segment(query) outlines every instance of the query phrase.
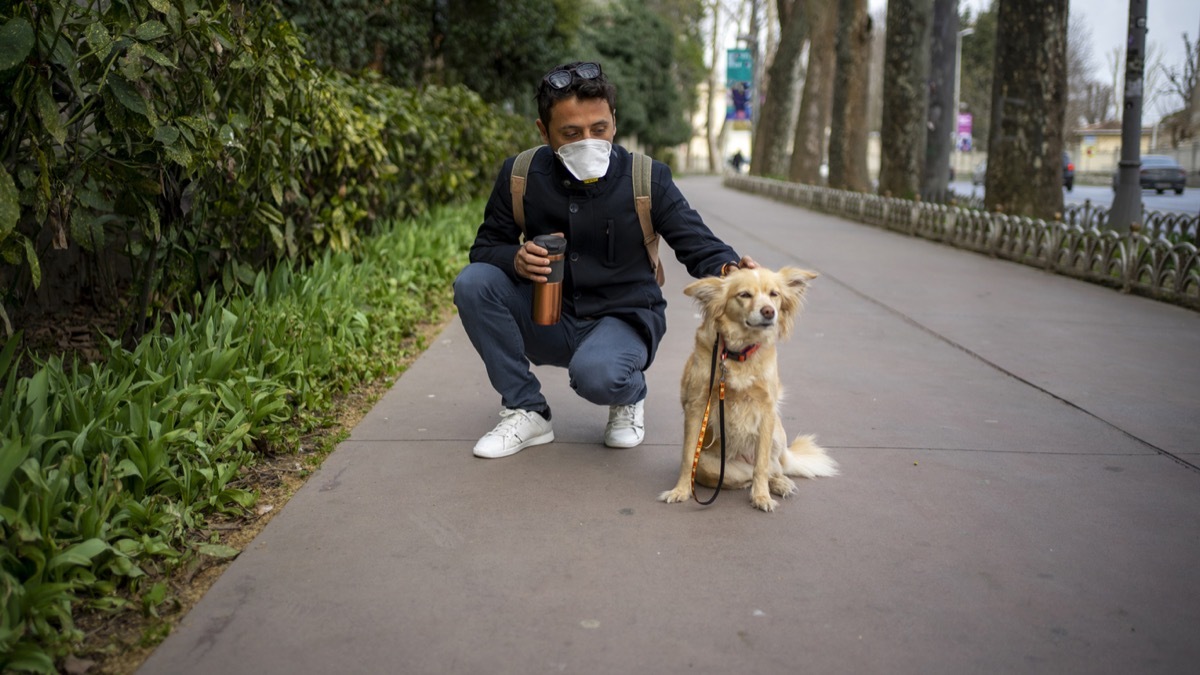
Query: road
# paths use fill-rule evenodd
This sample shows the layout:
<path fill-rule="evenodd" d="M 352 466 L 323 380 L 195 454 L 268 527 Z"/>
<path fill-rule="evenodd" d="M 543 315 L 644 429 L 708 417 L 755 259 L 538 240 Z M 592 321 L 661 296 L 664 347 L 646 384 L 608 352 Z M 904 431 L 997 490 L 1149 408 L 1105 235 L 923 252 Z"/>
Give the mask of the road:
<path fill-rule="evenodd" d="M 1160 196 L 1151 191 L 1143 191 L 1142 198 L 1146 209 L 1154 211 L 1171 212 L 1200 213 L 1200 188 L 1189 186 L 1182 195 L 1176 195 L 1170 191 Z M 1064 191 L 1064 200 L 1067 205 L 1076 204 L 1082 205 L 1088 199 L 1094 205 L 1108 208 L 1111 204 L 1114 193 L 1110 186 L 1077 185 L 1071 192 Z M 949 185 L 957 194 L 982 196 L 984 192 L 983 186 L 973 186 L 970 181 L 954 181 Z"/>

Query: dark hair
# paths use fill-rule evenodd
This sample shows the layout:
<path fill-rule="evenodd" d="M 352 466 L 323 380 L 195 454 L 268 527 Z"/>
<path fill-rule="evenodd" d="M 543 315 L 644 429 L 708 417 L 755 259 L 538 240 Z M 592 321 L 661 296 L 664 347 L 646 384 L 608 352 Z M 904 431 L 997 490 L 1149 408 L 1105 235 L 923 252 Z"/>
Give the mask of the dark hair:
<path fill-rule="evenodd" d="M 611 112 L 615 114 L 616 88 L 602 72 L 597 78 L 583 79 L 573 75 L 570 85 L 559 89 L 552 88 L 544 76 L 539 82 L 536 97 L 539 118 L 544 126 L 549 129 L 552 106 L 558 102 L 576 96 L 579 100 L 596 99 L 606 99 Z M 550 70 L 547 74 L 560 70 L 572 70 L 583 62 L 573 62 L 558 66 Z"/>

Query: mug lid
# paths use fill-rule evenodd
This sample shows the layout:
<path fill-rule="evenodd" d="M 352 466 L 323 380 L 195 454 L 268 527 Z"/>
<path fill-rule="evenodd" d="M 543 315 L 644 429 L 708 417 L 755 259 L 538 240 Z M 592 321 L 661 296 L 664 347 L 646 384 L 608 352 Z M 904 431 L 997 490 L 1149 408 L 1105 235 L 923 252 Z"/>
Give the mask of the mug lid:
<path fill-rule="evenodd" d="M 533 242 L 539 246 L 547 250 L 550 255 L 560 254 L 565 252 L 567 245 L 566 239 L 560 235 L 548 234 L 550 235 L 539 235 L 533 238 Z"/>

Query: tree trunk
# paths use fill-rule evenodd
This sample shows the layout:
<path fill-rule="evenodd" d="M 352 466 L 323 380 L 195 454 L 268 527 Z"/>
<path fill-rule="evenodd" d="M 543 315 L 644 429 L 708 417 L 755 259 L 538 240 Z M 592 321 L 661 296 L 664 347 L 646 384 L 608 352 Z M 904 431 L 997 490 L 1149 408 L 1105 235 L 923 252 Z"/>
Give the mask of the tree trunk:
<path fill-rule="evenodd" d="M 789 173 L 791 181 L 817 185 L 820 181 L 819 168 L 824 158 L 825 140 L 825 131 L 831 115 L 836 58 L 837 0 L 809 0 L 804 6 L 811 32 L 808 64 L 794 138 Z"/>
<path fill-rule="evenodd" d="M 1007 0 L 999 5 L 988 163 L 985 191 L 985 204 L 988 209 L 1051 220 L 1063 210 L 1062 171 L 1063 129 L 1067 94 L 1066 59 L 1068 0 Z"/>
<path fill-rule="evenodd" d="M 927 91 L 926 83 L 929 58 L 929 41 L 932 19 L 933 0 L 889 0 L 887 13 L 883 116 L 881 131 L 881 159 L 879 190 L 881 194 L 914 199 L 919 193 L 925 155 Z"/>
<path fill-rule="evenodd" d="M 831 187 L 862 192 L 868 191 L 870 184 L 867 162 L 869 66 L 872 27 L 866 0 L 838 0 L 837 56 L 829 150 L 829 183 Z"/>
<path fill-rule="evenodd" d="M 798 0 L 779 0 L 779 14 L 782 27 L 779 44 L 768 72 L 768 85 L 755 129 L 750 173 L 759 176 L 784 176 L 787 172 L 787 136 L 794 98 L 796 66 L 807 34 L 805 17 Z"/>
<path fill-rule="evenodd" d="M 958 0 L 935 0 L 930 47 L 930 73 L 928 81 L 928 115 L 925 164 L 922 188 L 923 198 L 928 201 L 940 200 L 947 194 L 950 166 L 950 156 L 953 149 L 956 126 L 956 112 L 954 108 L 954 83 L 956 47 L 958 27 Z"/>
<path fill-rule="evenodd" d="M 715 66 L 709 69 L 706 115 L 706 131 L 705 135 L 708 149 L 708 169 L 710 173 L 717 173 L 721 168 L 723 161 L 717 141 L 717 122 L 714 112 L 718 81 L 717 70 Z M 720 55 L 720 2 L 711 2 L 712 18 L 712 30 L 710 46 L 712 64 L 718 64 Z M 722 114 L 725 106 L 721 106 Z"/>

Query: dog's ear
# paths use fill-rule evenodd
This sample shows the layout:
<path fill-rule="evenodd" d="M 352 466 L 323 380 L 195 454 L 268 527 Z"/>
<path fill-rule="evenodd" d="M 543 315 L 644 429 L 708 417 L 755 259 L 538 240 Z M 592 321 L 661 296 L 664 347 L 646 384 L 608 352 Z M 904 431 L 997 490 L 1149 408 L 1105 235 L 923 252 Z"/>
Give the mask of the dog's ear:
<path fill-rule="evenodd" d="M 810 281 L 819 275 L 815 272 L 793 267 L 785 267 L 780 269 L 778 273 L 786 286 L 786 290 L 783 294 L 780 308 L 781 314 L 779 325 L 781 338 L 787 338 L 791 333 L 798 313 L 801 307 Z"/>
<path fill-rule="evenodd" d="M 715 316 L 723 304 L 724 292 L 724 280 L 718 277 L 707 277 L 691 283 L 683 289 L 684 294 L 694 299 L 701 307 L 704 313 L 711 318 Z"/>
<path fill-rule="evenodd" d="M 802 293 L 807 289 L 808 283 L 820 275 L 816 272 L 793 267 L 784 267 L 779 270 L 779 274 L 783 277 L 787 285 L 798 290 Z"/>

